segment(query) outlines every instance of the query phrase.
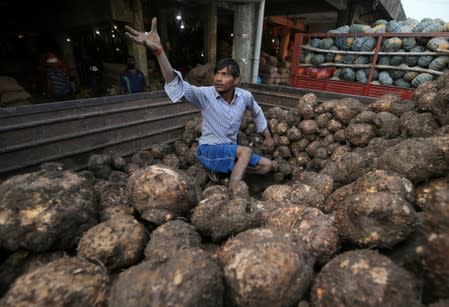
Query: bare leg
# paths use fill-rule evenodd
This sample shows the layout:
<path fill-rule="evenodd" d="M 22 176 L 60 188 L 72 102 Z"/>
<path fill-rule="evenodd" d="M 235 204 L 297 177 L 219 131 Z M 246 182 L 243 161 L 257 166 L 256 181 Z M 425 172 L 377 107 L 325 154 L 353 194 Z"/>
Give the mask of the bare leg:
<path fill-rule="evenodd" d="M 247 173 L 253 174 L 264 175 L 270 172 L 274 169 L 272 161 L 266 158 L 262 157 L 257 166 L 253 168 L 252 167 L 248 167 L 247 169 Z"/>
<path fill-rule="evenodd" d="M 240 145 L 237 149 L 236 157 L 237 161 L 231 173 L 230 180 L 230 186 L 231 190 L 237 186 L 238 182 L 242 180 L 247 167 L 251 157 L 252 151 L 249 147 L 241 146 Z"/>

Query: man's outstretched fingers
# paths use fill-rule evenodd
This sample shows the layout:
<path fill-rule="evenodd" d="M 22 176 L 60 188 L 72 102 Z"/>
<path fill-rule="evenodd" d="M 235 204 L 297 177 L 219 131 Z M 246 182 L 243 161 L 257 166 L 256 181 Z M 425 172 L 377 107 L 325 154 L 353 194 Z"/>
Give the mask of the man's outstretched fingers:
<path fill-rule="evenodd" d="M 157 33 L 157 18 L 155 17 L 152 18 L 151 32 Z"/>
<path fill-rule="evenodd" d="M 138 36 L 138 33 L 140 33 L 131 27 L 127 25 L 125 25 L 125 29 L 129 32 L 135 36 Z"/>

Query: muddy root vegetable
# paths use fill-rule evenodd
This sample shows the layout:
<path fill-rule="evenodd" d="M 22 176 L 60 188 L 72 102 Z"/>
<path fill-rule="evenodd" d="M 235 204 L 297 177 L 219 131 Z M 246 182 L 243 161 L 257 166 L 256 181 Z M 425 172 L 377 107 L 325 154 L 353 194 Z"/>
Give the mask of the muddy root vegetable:
<path fill-rule="evenodd" d="M 227 241 L 218 252 L 218 259 L 223 264 L 227 298 L 234 306 L 291 306 L 299 301 L 309 286 L 312 276 L 312 268 L 310 256 L 301 248 L 294 244 L 287 234 L 280 233 L 270 229 L 262 229 L 258 228 L 246 231 Z"/>
<path fill-rule="evenodd" d="M 109 279 L 107 272 L 100 266 L 78 257 L 65 257 L 63 258 L 54 260 L 27 273 L 18 278 L 10 289 L 0 301 L 0 306 L 101 306 L 106 304 Z"/>
<path fill-rule="evenodd" d="M 307 206 L 316 208 L 321 209 L 324 205 L 324 198 L 314 187 L 298 182 L 291 186 L 285 185 L 271 185 L 263 192 L 262 199 L 269 201 L 274 201 L 286 204 L 295 204 Z"/>
<path fill-rule="evenodd" d="M 53 249 L 70 249 L 75 247 L 83 233 L 98 222 L 97 217 L 98 210 L 94 192 L 92 186 L 83 178 L 70 171 L 42 171 L 15 176 L 3 182 L 0 186 L 0 233 L 0 246 L 9 250 L 14 251 L 20 248 L 37 252 L 41 252 Z"/>
<path fill-rule="evenodd" d="M 416 217 L 416 213 L 412 205 L 399 196 L 388 192 L 361 192 L 363 193 L 353 194 L 345 199 L 335 213 L 335 223 L 343 240 L 361 247 L 369 247 L 390 248 L 407 238 L 414 231 Z"/>
<path fill-rule="evenodd" d="M 345 137 L 349 142 L 351 145 L 361 147 L 365 146 L 369 143 L 370 139 L 376 136 L 376 132 L 374 127 L 372 125 L 366 124 L 350 124 L 345 130 Z"/>
<path fill-rule="evenodd" d="M 326 199 L 334 190 L 334 184 L 333 180 L 329 175 L 321 174 L 315 172 L 303 171 L 296 176 L 296 180 L 305 184 L 313 187 Z"/>
<path fill-rule="evenodd" d="M 342 254 L 330 260 L 322 269 L 318 275 L 314 280 L 311 290 L 311 306 L 375 306 L 420 306 L 420 301 L 417 292 L 417 287 L 416 282 L 412 275 L 385 256 L 379 254 L 375 251 L 369 250 L 354 250 Z"/>
<path fill-rule="evenodd" d="M 94 173 L 96 177 L 103 179 L 107 179 L 112 169 L 111 165 L 112 163 L 112 159 L 111 155 L 107 154 L 95 154 L 90 156 L 89 155 L 88 164 L 88 170 L 93 172 Z"/>
<path fill-rule="evenodd" d="M 308 207 L 297 205 L 297 206 L 278 209 L 269 216 L 264 226 L 268 228 L 273 228 L 294 234 L 299 240 L 303 242 L 305 247 L 313 256 L 317 258 L 318 263 L 324 263 L 333 256 L 340 246 L 340 241 L 337 229 L 331 217 L 324 214 L 319 210 L 315 208 Z"/>
<path fill-rule="evenodd" d="M 77 250 L 79 256 L 86 258 L 92 261 L 100 261 L 108 270 L 114 270 L 131 266 L 138 263 L 143 257 L 143 252 L 148 239 L 145 231 L 145 227 L 132 217 L 125 215 L 117 215 L 106 221 L 96 225 L 85 232 L 79 242 Z"/>
<path fill-rule="evenodd" d="M 140 214 L 142 218 L 148 221 L 159 225 L 167 221 L 187 214 L 192 207 L 196 204 L 196 195 L 193 183 L 193 179 L 185 173 L 163 165 L 153 165 L 146 168 L 138 170 L 131 175 L 128 180 L 128 196 L 130 202 Z"/>
<path fill-rule="evenodd" d="M 151 239 L 145 248 L 145 258 L 148 260 L 164 262 L 173 257 L 178 250 L 201 246 L 201 237 L 195 228 L 195 227 L 188 223 L 180 220 L 174 220 L 163 224 L 154 230 L 150 235 Z"/>
<path fill-rule="evenodd" d="M 121 214 L 130 215 L 130 216 L 134 214 L 135 210 L 128 202 L 128 195 L 126 189 L 126 183 L 113 183 L 109 181 L 101 180 L 97 180 L 94 186 L 95 192 L 96 192 L 99 205 L 99 209 L 98 207 L 100 221 L 105 221 L 113 217 L 113 216 Z"/>
<path fill-rule="evenodd" d="M 198 248 L 191 248 L 178 250 L 173 257 L 162 263 L 149 261 L 145 261 L 122 272 L 112 287 L 108 302 L 108 306 L 112 307 L 133 306 L 146 306 L 150 305 L 167 306 L 204 306 L 206 307 L 223 306 L 224 289 L 222 269 L 210 257 L 207 253 Z"/>
<path fill-rule="evenodd" d="M 406 112 L 401 115 L 400 120 L 401 127 L 408 137 L 430 137 L 434 135 L 439 126 L 435 119 L 433 117 L 431 113 L 417 113 L 413 111 L 409 111 L 411 112 Z"/>

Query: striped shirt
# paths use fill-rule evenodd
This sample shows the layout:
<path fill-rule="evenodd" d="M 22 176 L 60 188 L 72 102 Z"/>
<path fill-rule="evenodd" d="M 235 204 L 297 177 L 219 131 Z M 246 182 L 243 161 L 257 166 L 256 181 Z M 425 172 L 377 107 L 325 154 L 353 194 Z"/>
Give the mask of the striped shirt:
<path fill-rule="evenodd" d="M 234 97 L 230 105 L 225 101 L 213 86 L 201 87 L 194 86 L 183 80 L 179 72 L 175 71 L 177 77 L 169 83 L 165 84 L 165 91 L 172 102 L 178 102 L 183 97 L 191 104 L 201 109 L 202 121 L 202 134 L 199 140 L 199 145 L 206 144 L 212 145 L 217 144 L 237 144 L 237 136 L 245 110 L 251 110 L 255 123 L 257 132 L 262 133 L 267 127 L 267 122 L 261 107 L 259 106 L 250 92 L 240 88 L 235 88 Z"/>

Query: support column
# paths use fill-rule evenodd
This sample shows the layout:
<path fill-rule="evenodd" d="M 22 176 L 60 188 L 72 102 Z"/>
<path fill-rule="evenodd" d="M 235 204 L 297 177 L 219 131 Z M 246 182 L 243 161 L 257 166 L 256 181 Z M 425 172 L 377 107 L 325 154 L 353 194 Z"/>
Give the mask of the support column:
<path fill-rule="evenodd" d="M 241 82 L 251 82 L 252 65 L 253 55 L 253 45 L 255 34 L 255 22 L 256 18 L 255 13 L 256 4 L 252 3 L 247 4 L 239 4 L 235 5 L 234 20 L 234 29 L 233 52 L 233 58 L 239 63 L 241 72 Z"/>
<path fill-rule="evenodd" d="M 134 55 L 136 59 L 136 68 L 141 71 L 144 75 L 148 85 L 148 69 L 146 49 L 144 46 L 133 43 L 129 46 L 130 48 L 130 54 Z M 145 31 L 144 26 L 143 16 L 143 12 L 141 2 L 141 0 L 132 0 L 133 18 L 133 22 L 132 27 L 139 31 Z"/>
<path fill-rule="evenodd" d="M 210 63 L 211 67 L 214 67 L 217 60 L 217 6 L 216 1 L 209 1 L 207 7 L 207 17 L 206 30 L 204 34 L 206 39 L 205 47 L 207 48 L 206 54 L 207 52 L 207 62 Z"/>

